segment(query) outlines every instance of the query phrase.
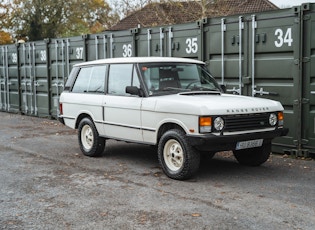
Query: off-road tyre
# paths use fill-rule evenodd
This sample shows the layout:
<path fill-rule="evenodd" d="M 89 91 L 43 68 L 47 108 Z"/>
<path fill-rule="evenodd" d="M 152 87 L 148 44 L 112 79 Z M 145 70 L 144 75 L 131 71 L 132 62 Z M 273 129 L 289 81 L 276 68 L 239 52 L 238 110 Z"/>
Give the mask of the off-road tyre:
<path fill-rule="evenodd" d="M 160 139 L 158 145 L 158 158 L 161 166 L 165 174 L 172 179 L 181 180 L 189 179 L 198 171 L 200 163 L 200 153 L 189 144 L 186 137 L 185 133 L 181 130 L 177 129 L 172 129 L 164 133 Z"/>
<path fill-rule="evenodd" d="M 94 123 L 88 118 L 83 118 L 80 122 L 78 128 L 78 140 L 80 148 L 83 154 L 90 157 L 97 157 L 102 155 L 104 151 L 105 147 L 106 140 L 104 138 L 100 137 Z"/>

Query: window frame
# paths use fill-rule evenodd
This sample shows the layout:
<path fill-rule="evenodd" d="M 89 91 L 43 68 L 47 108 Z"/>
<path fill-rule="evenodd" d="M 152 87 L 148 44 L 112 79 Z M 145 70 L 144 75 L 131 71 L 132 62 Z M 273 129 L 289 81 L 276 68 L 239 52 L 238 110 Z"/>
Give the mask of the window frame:
<path fill-rule="evenodd" d="M 73 73 L 75 77 L 73 77 L 72 79 L 68 79 L 71 80 L 71 89 L 69 86 L 69 91 L 72 93 L 90 94 L 99 94 L 104 95 L 106 92 L 106 81 L 108 69 L 108 64 L 101 64 L 97 65 L 90 65 L 82 66 L 78 68 L 76 68 L 72 71 L 76 71 Z M 90 75 L 87 83 L 88 85 L 91 79 L 91 73 L 93 73 L 93 68 L 95 67 L 105 67 L 104 76 L 104 80 L 103 84 L 104 84 L 103 92 L 92 92 L 88 91 L 84 92 L 73 92 L 73 89 L 82 69 L 86 68 L 90 68 Z"/>
<path fill-rule="evenodd" d="M 115 65 L 131 65 L 132 71 L 131 77 L 130 80 L 131 80 L 130 82 L 131 84 L 126 86 L 133 86 L 135 76 L 136 77 L 138 78 L 139 85 L 136 87 L 139 87 L 139 89 L 143 89 L 142 77 L 138 69 L 138 64 L 136 63 L 110 63 L 109 65 L 108 63 L 107 73 L 106 77 L 105 92 L 107 95 L 114 96 L 121 96 L 128 97 L 135 96 L 127 93 L 121 94 L 111 93 L 110 94 L 109 89 L 110 71 L 112 66 Z"/>

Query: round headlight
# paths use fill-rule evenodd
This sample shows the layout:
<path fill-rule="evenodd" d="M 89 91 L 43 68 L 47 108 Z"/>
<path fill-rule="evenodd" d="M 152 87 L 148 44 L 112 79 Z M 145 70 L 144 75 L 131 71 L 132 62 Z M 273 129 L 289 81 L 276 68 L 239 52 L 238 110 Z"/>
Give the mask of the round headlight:
<path fill-rule="evenodd" d="M 221 117 L 217 117 L 214 121 L 214 128 L 218 131 L 219 131 L 223 130 L 224 126 L 224 121 Z"/>
<path fill-rule="evenodd" d="M 276 125 L 278 120 L 277 119 L 277 115 L 273 113 L 271 113 L 269 117 L 269 123 L 271 126 L 275 126 Z"/>

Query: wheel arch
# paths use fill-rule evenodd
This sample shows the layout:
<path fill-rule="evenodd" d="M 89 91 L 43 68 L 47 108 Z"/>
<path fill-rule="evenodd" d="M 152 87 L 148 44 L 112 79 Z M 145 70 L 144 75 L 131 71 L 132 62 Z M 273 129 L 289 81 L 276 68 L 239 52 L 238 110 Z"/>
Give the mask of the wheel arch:
<path fill-rule="evenodd" d="M 186 133 L 185 129 L 180 125 L 176 123 L 172 122 L 168 122 L 163 124 L 159 127 L 157 134 L 157 143 L 159 143 L 160 139 L 165 132 L 172 129 L 177 129 L 181 130 L 185 133 Z"/>
<path fill-rule="evenodd" d="M 88 118 L 93 122 L 94 122 L 91 116 L 92 115 L 90 115 L 87 113 L 81 113 L 77 118 L 75 124 L 75 129 L 78 129 L 78 127 L 82 119 L 87 118 Z"/>

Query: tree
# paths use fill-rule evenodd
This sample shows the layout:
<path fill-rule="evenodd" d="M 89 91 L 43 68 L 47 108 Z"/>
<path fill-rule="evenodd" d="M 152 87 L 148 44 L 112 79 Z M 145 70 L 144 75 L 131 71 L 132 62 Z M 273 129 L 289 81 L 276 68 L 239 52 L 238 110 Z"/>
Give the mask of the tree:
<path fill-rule="evenodd" d="M 7 14 L 10 8 L 10 4 L 5 2 L 0 2 L 0 45 L 3 44 L 5 44 L 12 43 L 12 39 L 9 33 L 3 30 L 3 24 L 5 23 L 6 17 Z"/>
<path fill-rule="evenodd" d="M 6 32 L 1 30 L 0 33 L 0 45 L 7 44 L 8 44 L 12 43 L 12 39 L 9 33 Z"/>
<path fill-rule="evenodd" d="M 121 17 L 119 18 L 123 18 L 136 11 L 141 9 L 142 8 L 146 5 L 153 2 L 160 2 L 160 0 L 132 0 L 134 1 L 126 0 L 109 0 L 111 3 L 112 7 L 113 7 L 115 12 Z"/>
<path fill-rule="evenodd" d="M 7 21 L 6 26 L 14 32 L 17 39 L 26 37 L 29 41 L 40 40 L 47 38 L 64 37 L 80 35 L 84 34 L 101 32 L 109 27 L 118 20 L 118 15 L 111 13 L 111 9 L 107 3 L 103 0 L 32 0 L 13 0 L 11 7 L 11 11 L 6 15 Z"/>

